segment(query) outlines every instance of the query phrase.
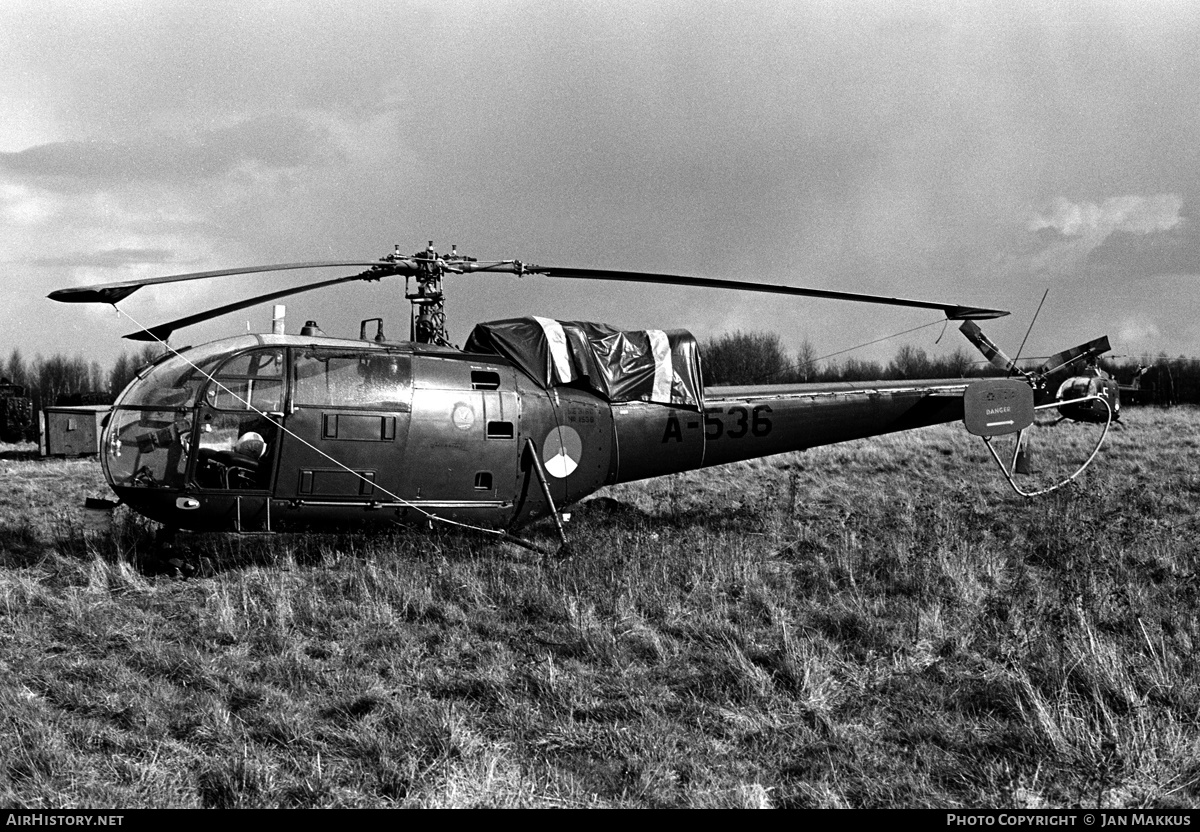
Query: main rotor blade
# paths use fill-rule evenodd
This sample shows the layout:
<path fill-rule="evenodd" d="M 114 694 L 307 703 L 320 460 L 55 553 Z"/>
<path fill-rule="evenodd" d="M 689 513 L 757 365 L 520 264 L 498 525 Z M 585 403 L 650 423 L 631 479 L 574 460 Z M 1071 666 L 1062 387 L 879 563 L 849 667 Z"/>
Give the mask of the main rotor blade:
<path fill-rule="evenodd" d="M 556 267 L 528 266 L 527 271 L 557 278 L 602 280 L 660 284 L 749 291 L 930 309 L 940 310 L 951 320 L 991 319 L 1009 315 L 1009 311 L 875 295 L 740 281 L 651 273 Z"/>
<path fill-rule="evenodd" d="M 51 292 L 48 297 L 59 302 L 74 303 L 93 303 L 98 302 L 114 304 L 126 298 L 143 286 L 224 276 L 301 269 L 361 266 L 397 266 L 397 261 L 379 260 L 343 260 L 339 261 L 321 261 L 258 266 L 190 273 L 136 280 L 61 289 Z"/>
<path fill-rule="evenodd" d="M 276 299 L 349 281 L 377 279 L 374 275 L 359 274 L 311 283 L 300 286 L 268 293 L 198 313 L 123 336 L 126 340 L 151 341 L 166 340 L 176 330 Z"/>

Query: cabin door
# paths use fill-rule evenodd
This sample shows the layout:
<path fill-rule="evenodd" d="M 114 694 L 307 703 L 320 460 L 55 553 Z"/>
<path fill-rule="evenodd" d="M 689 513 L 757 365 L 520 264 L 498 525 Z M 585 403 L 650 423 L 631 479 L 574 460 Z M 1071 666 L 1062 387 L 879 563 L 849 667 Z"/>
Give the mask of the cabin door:
<path fill-rule="evenodd" d="M 294 351 L 290 405 L 284 417 L 284 429 L 275 492 L 276 498 L 308 501 L 393 502 L 399 486 L 408 434 L 412 395 L 410 355 L 373 350 L 360 352 L 323 348 Z"/>
<path fill-rule="evenodd" d="M 511 369 L 470 363 L 461 359 L 422 357 L 415 375 L 410 444 L 413 457 L 403 476 L 401 497 L 435 511 L 439 509 L 476 508 L 500 510 L 512 507 L 519 471 L 520 409 Z"/>
<path fill-rule="evenodd" d="M 272 348 L 252 350 L 233 356 L 218 368 L 206 386 L 196 411 L 198 423 L 193 441 L 196 445 L 195 464 L 191 480 L 200 488 L 213 491 L 237 491 L 241 495 L 248 491 L 267 491 L 271 486 L 274 474 L 273 466 L 278 450 L 278 419 L 281 414 L 284 391 L 285 350 Z"/>

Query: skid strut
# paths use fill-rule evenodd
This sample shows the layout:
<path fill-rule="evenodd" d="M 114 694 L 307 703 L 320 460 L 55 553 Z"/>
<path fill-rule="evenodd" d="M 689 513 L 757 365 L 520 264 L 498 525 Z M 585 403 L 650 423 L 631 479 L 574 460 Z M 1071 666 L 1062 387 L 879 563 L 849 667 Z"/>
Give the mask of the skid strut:
<path fill-rule="evenodd" d="M 551 494 L 547 477 L 535 444 L 532 439 L 526 439 L 525 451 L 529 453 L 535 474 L 538 480 L 555 522 L 563 547 L 568 544 L 564 528 L 558 511 Z"/>

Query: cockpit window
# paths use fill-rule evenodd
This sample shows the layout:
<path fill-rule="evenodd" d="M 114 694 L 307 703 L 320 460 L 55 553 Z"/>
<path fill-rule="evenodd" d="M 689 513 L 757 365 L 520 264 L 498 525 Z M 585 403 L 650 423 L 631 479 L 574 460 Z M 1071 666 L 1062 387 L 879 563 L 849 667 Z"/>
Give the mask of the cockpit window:
<path fill-rule="evenodd" d="M 1096 395 L 1100 386 L 1096 378 L 1080 377 L 1074 377 L 1064 382 L 1060 387 L 1056 397 L 1061 400 L 1069 400 L 1082 398 L 1092 395 Z"/>
<path fill-rule="evenodd" d="M 187 363 L 178 358 L 171 359 L 155 367 L 143 381 L 132 388 L 120 404 L 124 406 L 144 406 L 178 408 L 190 408 L 195 405 L 198 392 L 205 382 L 207 373 L 211 372 L 219 357 L 208 357 L 196 356 L 191 359 L 193 363 Z"/>
<path fill-rule="evenodd" d="M 284 351 L 276 348 L 271 350 L 258 350 L 245 353 L 233 357 L 223 365 L 218 373 L 219 377 L 281 377 L 283 373 Z"/>
<path fill-rule="evenodd" d="M 277 412 L 282 411 L 284 351 L 279 349 L 253 351 L 237 355 L 230 359 L 217 370 L 205 393 L 207 403 L 219 410 L 253 410 L 265 412 Z"/>
<path fill-rule="evenodd" d="M 182 484 L 187 458 L 191 424 L 174 409 L 165 411 L 120 409 L 114 412 L 107 429 L 107 450 L 105 460 L 109 481 L 115 485 L 143 486 L 147 487 Z"/>
<path fill-rule="evenodd" d="M 192 408 L 197 402 L 197 398 L 208 377 L 218 363 L 229 355 L 231 348 L 238 349 L 239 343 L 225 340 L 193 348 L 164 359 L 150 368 L 140 380 L 129 387 L 116 406 L 182 408 Z M 255 343 L 253 336 L 245 336 L 243 347 Z"/>

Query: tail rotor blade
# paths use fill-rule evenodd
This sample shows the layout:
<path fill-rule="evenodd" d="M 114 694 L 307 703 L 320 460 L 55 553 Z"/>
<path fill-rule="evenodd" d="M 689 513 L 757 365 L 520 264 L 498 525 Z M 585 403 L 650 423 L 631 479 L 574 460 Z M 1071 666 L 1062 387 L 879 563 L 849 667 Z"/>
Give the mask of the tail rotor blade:
<path fill-rule="evenodd" d="M 1037 369 L 1037 374 L 1046 376 L 1066 367 L 1074 362 L 1082 359 L 1091 360 L 1109 351 L 1111 347 L 1106 335 L 1086 343 L 1061 352 L 1051 356 Z"/>
<path fill-rule="evenodd" d="M 971 320 L 965 320 L 959 329 L 964 335 L 984 356 L 996 368 L 1010 375 L 1019 373 L 1016 363 L 1010 358 L 984 334 L 978 325 Z"/>

